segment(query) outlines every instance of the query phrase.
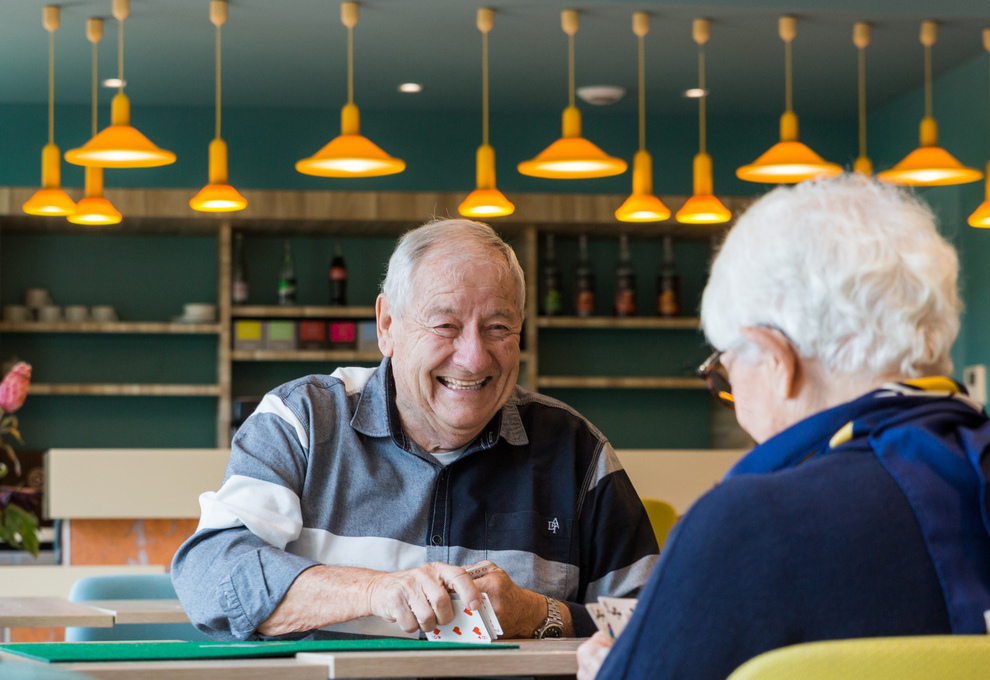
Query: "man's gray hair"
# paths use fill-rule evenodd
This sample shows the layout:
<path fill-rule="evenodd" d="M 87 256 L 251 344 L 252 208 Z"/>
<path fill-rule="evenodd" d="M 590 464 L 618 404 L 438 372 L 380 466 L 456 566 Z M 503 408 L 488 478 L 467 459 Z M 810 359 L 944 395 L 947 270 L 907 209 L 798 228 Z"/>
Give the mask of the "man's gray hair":
<path fill-rule="evenodd" d="M 955 249 L 939 234 L 931 208 L 906 191 L 859 175 L 848 174 L 775 189 L 753 204 L 730 231 L 714 262 L 702 300 L 701 321 L 711 346 L 723 350 L 740 340 L 740 327 L 766 325 L 780 329 L 794 342 L 802 356 L 817 359 L 826 371 L 845 374 L 924 376 L 952 372 L 950 351 L 958 332 L 961 307 L 957 289 L 958 259 Z"/>
<path fill-rule="evenodd" d="M 441 249 L 449 256 L 442 266 L 444 270 L 455 275 L 462 266 L 494 266 L 500 275 L 511 277 L 520 316 L 524 315 L 526 290 L 523 271 L 513 250 L 489 225 L 461 218 L 431 221 L 402 235 L 389 261 L 387 271 L 381 289 L 388 300 L 390 312 L 397 317 L 401 317 L 415 294 L 413 282 L 417 267 L 430 252 Z"/>

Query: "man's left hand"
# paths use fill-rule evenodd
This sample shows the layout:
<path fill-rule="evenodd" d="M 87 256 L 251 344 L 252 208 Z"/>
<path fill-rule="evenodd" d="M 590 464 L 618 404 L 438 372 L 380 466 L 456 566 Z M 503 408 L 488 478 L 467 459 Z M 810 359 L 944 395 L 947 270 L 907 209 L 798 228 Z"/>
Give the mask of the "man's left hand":
<path fill-rule="evenodd" d="M 577 680 L 595 680 L 598 672 L 613 644 L 613 640 L 600 632 L 596 632 L 591 638 L 581 644 L 577 651 L 578 667 Z"/>
<path fill-rule="evenodd" d="M 546 600 L 543 595 L 521 588 L 513 582 L 506 572 L 490 561 L 485 561 L 465 568 L 469 573 L 473 570 L 484 569 L 485 573 L 474 580 L 476 587 L 487 594 L 506 638 L 530 638 L 545 621 L 547 614 Z M 565 637 L 573 636 L 573 623 L 566 605 L 561 607 Z"/>

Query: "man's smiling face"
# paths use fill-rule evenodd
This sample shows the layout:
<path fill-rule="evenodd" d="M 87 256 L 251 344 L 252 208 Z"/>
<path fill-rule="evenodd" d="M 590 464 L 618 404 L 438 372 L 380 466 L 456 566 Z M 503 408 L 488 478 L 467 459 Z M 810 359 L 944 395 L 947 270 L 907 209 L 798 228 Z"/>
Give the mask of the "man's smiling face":
<path fill-rule="evenodd" d="M 379 296 L 379 344 L 384 354 L 391 357 L 397 394 L 396 402 L 404 431 L 426 451 L 439 452 L 460 448 L 475 438 L 507 401 L 518 379 L 522 314 L 518 307 L 513 279 L 506 266 L 499 266 L 502 255 L 492 249 L 469 248 L 470 253 L 456 252 L 442 246 L 428 253 L 416 268 L 411 285 L 415 293 L 399 318 L 392 315 L 386 297 Z"/>

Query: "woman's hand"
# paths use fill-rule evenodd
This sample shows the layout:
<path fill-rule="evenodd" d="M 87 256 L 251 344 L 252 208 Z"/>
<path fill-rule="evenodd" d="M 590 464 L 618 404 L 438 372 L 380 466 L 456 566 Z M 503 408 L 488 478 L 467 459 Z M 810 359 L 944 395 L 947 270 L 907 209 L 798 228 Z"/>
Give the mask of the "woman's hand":
<path fill-rule="evenodd" d="M 614 641 L 600 632 L 597 632 L 577 649 L 577 658 L 579 666 L 576 680 L 594 680 Z"/>

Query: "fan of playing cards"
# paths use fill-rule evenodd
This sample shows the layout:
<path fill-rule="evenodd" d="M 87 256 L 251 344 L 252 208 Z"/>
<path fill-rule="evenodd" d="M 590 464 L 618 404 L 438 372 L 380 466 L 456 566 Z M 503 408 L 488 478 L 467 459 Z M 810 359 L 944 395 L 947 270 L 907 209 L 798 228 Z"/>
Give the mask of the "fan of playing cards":
<path fill-rule="evenodd" d="M 451 603 L 455 613 L 454 619 L 448 624 L 440 625 L 426 634 L 427 638 L 434 641 L 488 644 L 498 638 L 503 632 L 486 593 L 481 593 L 481 604 L 478 610 L 470 610 L 455 592 L 450 594 Z"/>
<path fill-rule="evenodd" d="M 634 611 L 637 602 L 636 598 L 617 598 L 600 596 L 597 603 L 588 603 L 586 607 L 599 630 L 604 634 L 613 639 L 617 638 L 625 628 Z"/>

